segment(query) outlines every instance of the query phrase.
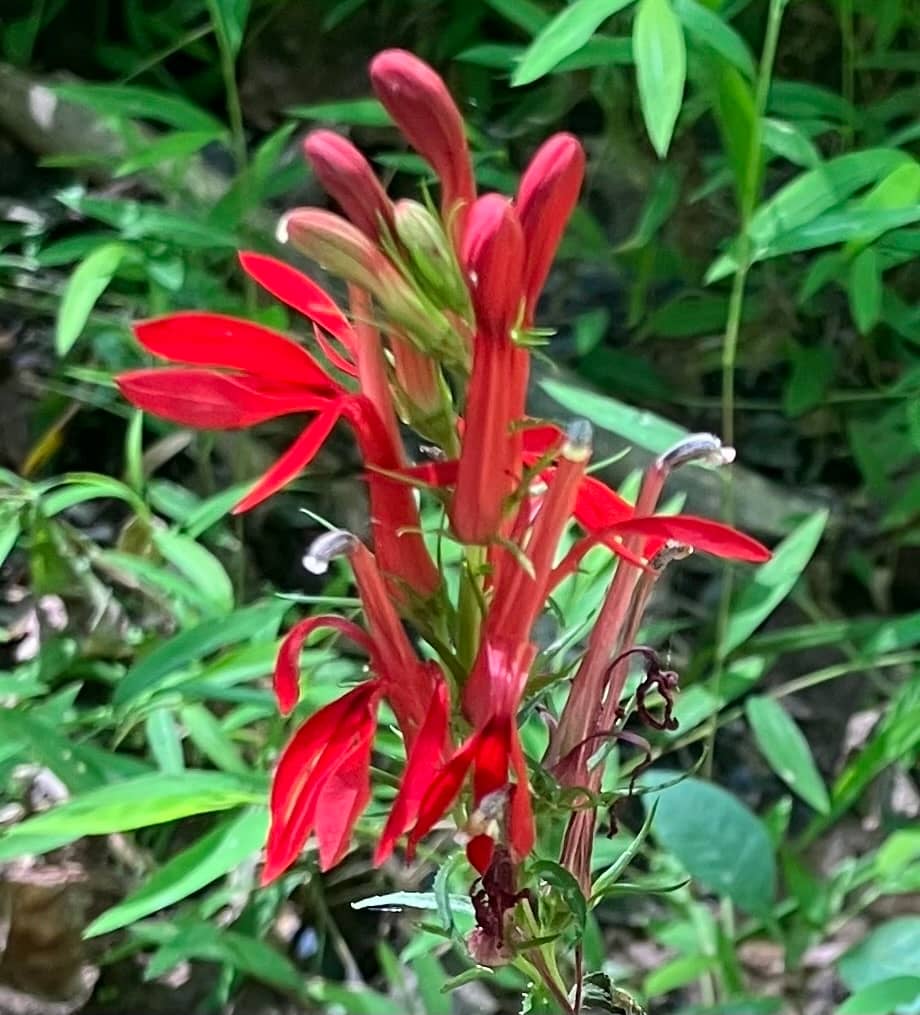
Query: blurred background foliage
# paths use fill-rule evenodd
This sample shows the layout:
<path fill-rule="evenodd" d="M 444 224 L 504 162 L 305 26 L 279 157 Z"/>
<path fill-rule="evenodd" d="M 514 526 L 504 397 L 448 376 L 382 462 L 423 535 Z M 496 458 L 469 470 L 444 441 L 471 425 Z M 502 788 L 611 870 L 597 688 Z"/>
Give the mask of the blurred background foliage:
<path fill-rule="evenodd" d="M 662 794 L 651 823 L 636 802 L 595 852 L 610 889 L 583 914 L 591 963 L 655 1012 L 868 1013 L 920 1010 L 917 752 L 920 747 L 920 469 L 920 164 L 919 9 L 908 0 L 380 0 L 4 0 L 0 6 L 0 575 L 0 900 L 9 931 L 0 937 L 0 1010 L 26 995 L 44 1011 L 511 1011 L 524 985 L 513 974 L 472 969 L 449 944 L 468 924 L 469 871 L 454 861 L 449 837 L 414 866 L 370 871 L 373 807 L 350 861 L 323 879 L 306 858 L 298 878 L 256 891 L 268 771 L 285 734 L 265 679 L 292 604 L 354 606 L 345 573 L 311 586 L 298 561 L 321 516 L 360 531 L 364 508 L 355 452 L 343 436 L 291 490 L 241 522 L 228 512 L 289 426 L 247 434 L 190 434 L 141 417 L 116 397 L 111 373 L 140 362 L 130 321 L 182 307 L 241 313 L 296 332 L 302 325 L 243 285 L 236 249 L 273 249 L 273 224 L 283 208 L 323 201 L 298 152 L 305 130 L 326 123 L 346 132 L 373 157 L 393 194 L 409 191 L 426 167 L 400 148 L 366 82 L 366 60 L 382 46 L 407 46 L 442 69 L 469 120 L 479 184 L 508 192 L 528 154 L 554 129 L 576 132 L 589 150 L 589 180 L 540 312 L 540 324 L 553 328 L 532 404 L 547 417 L 588 416 L 606 453 L 633 449 L 607 467 L 628 493 L 638 464 L 686 430 L 712 429 L 737 444 L 740 462 L 728 493 L 702 474 L 686 480 L 690 503 L 729 515 L 779 548 L 774 561 L 726 586 L 725 574 L 701 561 L 671 582 L 646 639 L 665 649 L 684 676 L 679 730 L 654 742 L 660 770 L 703 768 Z M 343 648 L 324 641 L 309 650 L 308 710 L 360 670 Z M 598 558 L 559 603 L 571 628 L 588 622 L 605 561 Z M 376 760 L 391 773 L 400 746 L 382 727 Z M 528 746 L 539 756 L 540 728 L 531 725 Z"/>

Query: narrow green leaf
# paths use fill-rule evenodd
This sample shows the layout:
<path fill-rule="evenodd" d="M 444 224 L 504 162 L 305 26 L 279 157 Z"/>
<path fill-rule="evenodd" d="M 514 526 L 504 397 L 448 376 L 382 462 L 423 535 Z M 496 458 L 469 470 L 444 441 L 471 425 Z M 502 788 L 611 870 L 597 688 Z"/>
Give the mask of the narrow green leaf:
<path fill-rule="evenodd" d="M 250 8 L 250 0 L 207 0 L 208 5 L 218 36 L 224 40 L 228 49 L 234 57 L 239 53 Z"/>
<path fill-rule="evenodd" d="M 136 86 L 104 84 L 66 83 L 52 86 L 53 91 L 65 100 L 88 106 L 101 115 L 114 115 L 163 123 L 180 131 L 219 134 L 225 130 L 223 124 L 209 113 L 180 96 L 153 89 Z"/>
<path fill-rule="evenodd" d="M 820 541 L 828 518 L 828 511 L 822 509 L 806 519 L 774 549 L 772 559 L 757 568 L 753 576 L 744 583 L 734 601 L 731 615 L 720 650 L 724 657 L 740 646 L 789 594 L 810 560 Z"/>
<path fill-rule="evenodd" d="M 262 803 L 267 789 L 261 780 L 219 773 L 188 770 L 180 775 L 153 774 L 128 779 L 87 792 L 51 810 L 28 819 L 0 836 L 0 859 L 10 859 L 33 851 L 37 842 L 43 842 L 42 852 L 88 835 L 102 835 L 133 830 L 190 816 L 223 810 L 243 804 Z"/>
<path fill-rule="evenodd" d="M 487 5 L 510 23 L 532 36 L 541 31 L 550 21 L 550 15 L 538 4 L 530 0 L 486 0 Z"/>
<path fill-rule="evenodd" d="M 755 134 L 759 129 L 752 86 L 737 69 L 724 60 L 718 60 L 713 70 L 714 89 L 713 108 L 727 160 L 732 171 L 738 207 L 746 206 L 751 188 L 758 193 L 762 174 L 762 148 L 759 142 L 755 144 Z M 756 171 L 750 166 L 752 155 L 757 161 Z"/>
<path fill-rule="evenodd" d="M 674 0 L 674 11 L 680 19 L 689 35 L 697 42 L 712 49 L 743 73 L 750 81 L 755 78 L 755 63 L 748 45 L 729 23 L 713 10 L 696 0 Z"/>
<path fill-rule="evenodd" d="M 663 158 L 668 151 L 683 97 L 686 74 L 686 48 L 682 26 L 669 0 L 640 0 L 633 28 L 633 46 L 641 108 L 650 139 L 658 157 Z"/>
<path fill-rule="evenodd" d="M 139 888 L 119 904 L 108 910 L 91 923 L 84 933 L 84 937 L 93 937 L 119 929 L 179 902 L 232 871 L 259 850 L 264 842 L 267 829 L 267 812 L 262 808 L 244 811 L 234 818 L 222 823 L 189 847 L 174 856 Z"/>
<path fill-rule="evenodd" d="M 763 142 L 766 147 L 775 154 L 807 169 L 812 169 L 818 166 L 821 160 L 820 154 L 807 135 L 796 126 L 788 121 L 767 117 L 762 120 Z"/>
<path fill-rule="evenodd" d="M 181 740 L 171 709 L 159 708 L 152 712 L 145 721 L 145 730 L 151 753 L 160 771 L 166 774 L 176 775 L 182 772 L 185 766 Z"/>
<path fill-rule="evenodd" d="M 851 261 L 847 288 L 850 306 L 853 317 L 859 331 L 864 335 L 868 334 L 877 323 L 881 315 L 883 288 L 880 261 L 875 247 L 867 246 Z"/>
<path fill-rule="evenodd" d="M 222 612 L 228 612 L 233 608 L 234 594 L 232 581 L 220 561 L 205 547 L 191 538 L 173 530 L 159 530 L 154 533 L 154 543 L 162 555 Z"/>
<path fill-rule="evenodd" d="M 190 739 L 201 752 L 221 770 L 245 775 L 249 768 L 239 754 L 229 735 L 224 731 L 216 717 L 205 707 L 199 704 L 184 705 L 180 711 L 180 717 Z"/>
<path fill-rule="evenodd" d="M 630 4 L 634 0 L 576 0 L 541 29 L 525 52 L 512 77 L 512 87 L 529 84 L 550 72 L 564 59 L 574 53 L 587 43 L 595 32 L 606 19 Z"/>
<path fill-rule="evenodd" d="M 392 126 L 392 119 L 377 99 L 356 99 L 335 102 L 292 107 L 286 110 L 287 115 L 309 120 L 353 126 L 376 127 Z"/>
<path fill-rule="evenodd" d="M 222 138 L 226 132 L 222 130 L 206 130 L 202 131 L 183 131 L 175 132 L 146 144 L 142 150 L 133 154 L 117 167 L 114 174 L 117 178 L 127 176 L 148 168 L 168 165 L 184 158 L 188 158 L 207 145 Z"/>
<path fill-rule="evenodd" d="M 587 916 L 587 902 L 577 880 L 572 873 L 558 863 L 548 860 L 538 860 L 530 865 L 530 872 L 559 890 L 565 900 L 577 928 L 580 933 L 584 932 Z"/>
<path fill-rule="evenodd" d="M 365 898 L 352 903 L 352 908 L 357 910 L 370 908 L 391 909 L 399 910 L 405 908 L 436 911 L 440 908 L 434 892 L 415 892 L 399 891 Z M 451 911 L 469 914 L 473 913 L 472 903 L 467 896 L 459 895 L 450 895 Z"/>
<path fill-rule="evenodd" d="M 62 357 L 66 355 L 82 332 L 97 301 L 111 281 L 127 252 L 127 247 L 120 243 L 111 243 L 97 248 L 80 263 L 71 276 L 64 290 L 58 310 L 55 335 L 55 346 L 57 354 Z"/>
<path fill-rule="evenodd" d="M 778 702 L 771 698 L 763 696 L 751 696 L 745 703 L 746 713 L 759 749 L 775 772 L 789 787 L 811 806 L 821 813 L 827 813 L 831 807 L 826 787 L 817 769 L 807 740 L 794 720 Z"/>
<path fill-rule="evenodd" d="M 226 616 L 208 620 L 161 643 L 132 667 L 115 689 L 112 703 L 117 707 L 123 707 L 163 685 L 191 663 L 202 660 L 214 652 L 229 645 L 246 642 L 276 629 L 289 605 L 277 602 L 262 602 L 237 610 Z"/>
<path fill-rule="evenodd" d="M 18 540 L 21 532 L 20 512 L 18 508 L 4 506 L 0 511 L 0 566 L 2 566 Z"/>

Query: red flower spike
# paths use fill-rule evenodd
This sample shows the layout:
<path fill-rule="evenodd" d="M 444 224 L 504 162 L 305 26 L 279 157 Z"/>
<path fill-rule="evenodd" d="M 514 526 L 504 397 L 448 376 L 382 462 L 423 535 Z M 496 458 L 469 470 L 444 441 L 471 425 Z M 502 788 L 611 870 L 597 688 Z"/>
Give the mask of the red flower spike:
<path fill-rule="evenodd" d="M 392 229 L 393 217 L 392 205 L 366 158 L 350 141 L 331 131 L 318 130 L 308 134 L 303 146 L 305 155 L 323 188 L 336 201 L 350 221 L 372 240 L 377 241 L 382 227 Z"/>
<path fill-rule="evenodd" d="M 322 867 L 326 869 L 338 860 L 360 810 L 358 804 L 364 794 L 361 776 L 355 777 L 366 757 L 376 725 L 376 708 L 381 692 L 379 681 L 368 681 L 319 711 L 300 727 L 282 753 L 273 780 L 270 805 L 271 818 L 262 883 L 267 885 L 295 862 L 314 828 L 323 834 L 319 841 Z M 348 809 L 344 812 L 344 822 L 325 819 L 319 828 L 317 822 L 321 800 L 343 793 Z"/>
<path fill-rule="evenodd" d="M 403 778 L 374 855 L 374 866 L 380 866 L 392 853 L 397 839 L 404 834 L 417 818 L 420 805 L 431 780 L 431 775 L 441 764 L 448 731 L 449 707 L 447 687 L 443 680 L 439 680 L 435 686 L 425 719 L 411 750 L 407 750 L 407 760 Z"/>
<path fill-rule="evenodd" d="M 334 383 L 325 371 L 305 350 L 283 335 L 249 321 L 214 313 L 194 312 L 180 312 L 174 314 L 137 323 L 133 329 L 137 340 L 148 352 L 174 362 L 198 366 L 221 367 L 288 384 L 306 385 L 321 390 L 334 391 Z"/>
<path fill-rule="evenodd" d="M 449 225 L 457 250 L 463 235 L 466 216 L 475 198 L 475 184 L 462 116 L 439 75 L 426 63 L 405 50 L 392 49 L 380 52 L 370 64 L 370 76 L 375 93 L 413 148 L 432 166 L 441 182 L 441 211 L 445 225 Z"/>
<path fill-rule="evenodd" d="M 493 340 L 504 338 L 515 324 L 520 311 L 525 248 L 524 235 L 518 217 L 510 200 L 498 194 L 487 194 L 475 202 L 470 215 L 464 240 L 461 259 L 468 276 L 479 332 Z"/>
<path fill-rule="evenodd" d="M 527 253 L 524 274 L 524 287 L 526 303 L 525 321 L 530 322 L 554 257 L 570 216 L 576 204 L 584 176 L 585 156 L 580 143 L 570 134 L 560 133 L 550 138 L 538 150 L 521 179 L 515 203 L 524 233 Z"/>
<path fill-rule="evenodd" d="M 334 629 L 358 644 L 370 655 L 373 650 L 373 643 L 368 634 L 351 621 L 334 615 L 320 615 L 307 618 L 290 629 L 281 643 L 276 660 L 274 675 L 274 690 L 283 716 L 289 714 L 297 704 L 300 696 L 299 673 L 299 659 L 305 640 L 315 631 L 322 628 Z"/>

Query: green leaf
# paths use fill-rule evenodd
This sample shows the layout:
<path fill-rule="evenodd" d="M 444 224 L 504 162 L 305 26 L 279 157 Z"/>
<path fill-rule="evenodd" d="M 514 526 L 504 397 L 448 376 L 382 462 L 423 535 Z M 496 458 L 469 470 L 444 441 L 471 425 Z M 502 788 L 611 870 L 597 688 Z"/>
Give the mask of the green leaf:
<path fill-rule="evenodd" d="M 84 937 L 93 937 L 119 929 L 179 902 L 230 872 L 261 849 L 267 830 L 267 812 L 260 808 L 243 811 L 240 815 L 219 825 L 192 845 L 174 856 L 139 888 L 119 904 L 108 910 L 91 923 L 84 933 Z"/>
<path fill-rule="evenodd" d="M 180 775 L 152 774 L 125 780 L 90 791 L 15 826 L 0 837 L 0 859 L 6 860 L 34 851 L 36 842 L 43 842 L 42 852 L 89 835 L 103 835 L 156 825 L 189 816 L 214 812 L 241 805 L 263 802 L 266 790 L 262 781 L 221 773 L 188 770 Z"/>
<path fill-rule="evenodd" d="M 171 710 L 166 708 L 159 708 L 150 713 L 145 722 L 145 730 L 150 750 L 160 771 L 167 774 L 177 775 L 184 770 L 185 765 L 180 735 Z"/>
<path fill-rule="evenodd" d="M 570 871 L 553 861 L 547 860 L 539 860 L 532 863 L 529 868 L 531 873 L 559 890 L 564 898 L 579 933 L 583 934 L 587 918 L 587 903 L 577 880 Z"/>
<path fill-rule="evenodd" d="M 352 908 L 357 910 L 364 909 L 401 909 L 405 908 L 435 911 L 439 910 L 439 902 L 434 892 L 417 892 L 400 891 L 365 898 L 352 903 Z M 450 895 L 450 903 L 451 911 L 470 914 L 474 913 L 472 904 L 468 896 L 458 895 Z"/>
<path fill-rule="evenodd" d="M 616 248 L 617 252 L 626 252 L 643 248 L 652 240 L 659 229 L 667 220 L 677 203 L 680 190 L 678 175 L 666 165 L 660 169 L 652 182 L 637 225 L 632 235 Z"/>
<path fill-rule="evenodd" d="M 836 1015 L 877 1015 L 881 1012 L 894 1012 L 903 1008 L 916 1011 L 920 1002 L 920 976 L 898 976 L 868 985 L 854 994 L 841 1006 L 837 1009 Z"/>
<path fill-rule="evenodd" d="M 764 145 L 775 154 L 797 165 L 810 169 L 817 167 L 821 160 L 820 154 L 809 138 L 796 126 L 788 121 L 767 117 L 762 120 L 762 136 Z"/>
<path fill-rule="evenodd" d="M 508 21 L 532 36 L 541 31 L 550 21 L 550 15 L 538 4 L 530 0 L 486 0 L 487 5 Z"/>
<path fill-rule="evenodd" d="M 175 132 L 153 141 L 148 142 L 143 149 L 129 157 L 116 168 L 114 175 L 118 178 L 149 168 L 168 164 L 192 155 L 207 145 L 222 138 L 225 132 L 221 130 L 205 130 L 203 131 L 185 131 Z"/>
<path fill-rule="evenodd" d="M 221 562 L 205 547 L 191 538 L 172 530 L 159 530 L 154 533 L 154 543 L 162 555 L 202 593 L 204 597 L 214 605 L 219 612 L 228 612 L 233 609 L 234 599 L 233 584 Z"/>
<path fill-rule="evenodd" d="M 759 191 L 763 158 L 761 146 L 755 135 L 759 128 L 752 86 L 736 69 L 724 60 L 719 60 L 713 70 L 714 85 L 713 108 L 727 160 L 732 171 L 738 206 L 748 206 L 750 188 Z M 751 163 L 752 155 L 757 161 L 756 171 L 752 171 Z"/>
<path fill-rule="evenodd" d="M 796 723 L 780 704 L 772 698 L 761 696 L 751 696 L 745 703 L 746 713 L 759 749 L 777 775 L 796 793 L 819 813 L 826 813 L 831 809 L 826 787 L 817 769 L 807 740 Z"/>
<path fill-rule="evenodd" d="M 229 736 L 225 733 L 216 717 L 206 708 L 198 703 L 181 707 L 180 718 L 187 731 L 189 737 L 198 749 L 221 770 L 245 775 L 248 769 Z"/>
<path fill-rule="evenodd" d="M 132 667 L 114 690 L 112 702 L 117 707 L 123 707 L 164 685 L 191 663 L 201 660 L 220 649 L 229 645 L 249 641 L 276 629 L 289 604 L 276 602 L 263 602 L 240 609 L 226 616 L 208 620 L 161 643 Z"/>
<path fill-rule="evenodd" d="M 595 904 L 611 891 L 620 877 L 638 853 L 647 838 L 652 826 L 657 808 L 657 804 L 653 804 L 649 809 L 645 820 L 639 831 L 624 851 L 613 863 L 610 867 L 597 877 L 591 889 L 591 905 Z"/>
<path fill-rule="evenodd" d="M 633 46 L 641 108 L 651 142 L 659 157 L 663 158 L 668 151 L 683 97 L 686 74 L 686 48 L 682 26 L 669 0 L 640 0 L 633 28 Z"/>
<path fill-rule="evenodd" d="M 384 127 L 392 125 L 392 120 L 380 102 L 375 99 L 356 99 L 337 102 L 292 107 L 286 110 L 287 115 L 309 120 L 353 126 L 374 127 Z"/>
<path fill-rule="evenodd" d="M 860 334 L 868 334 L 878 321 L 881 313 L 883 289 L 881 266 L 875 247 L 867 246 L 851 262 L 847 288 L 851 311 Z"/>
<path fill-rule="evenodd" d="M 668 788 L 642 797 L 647 808 L 658 802 L 652 829 L 658 841 L 674 855 L 691 876 L 698 880 L 710 890 L 730 899 L 747 912 L 760 915 L 769 912 L 775 894 L 776 870 L 772 845 L 764 825 L 741 803 L 721 787 L 692 778 L 688 778 Z M 657 771 L 642 780 L 645 786 L 656 786 L 676 775 Z"/>
<path fill-rule="evenodd" d="M 0 566 L 2 566 L 18 540 L 21 532 L 20 512 L 18 507 L 4 506 L 0 508 Z"/>
<path fill-rule="evenodd" d="M 179 96 L 156 90 L 137 86 L 102 84 L 67 84 L 52 85 L 52 90 L 60 97 L 69 101 L 88 106 L 101 115 L 114 115 L 163 123 L 180 131 L 191 132 L 206 132 L 212 135 L 225 133 L 225 126 L 209 113 Z"/>
<path fill-rule="evenodd" d="M 786 414 L 791 417 L 796 417 L 821 405 L 833 377 L 837 357 L 834 348 L 823 344 L 804 346 L 795 343 L 790 345 L 790 357 L 792 365 L 792 374 L 784 392 L 783 407 Z"/>
<path fill-rule="evenodd" d="M 81 261 L 71 276 L 64 290 L 58 310 L 55 335 L 55 346 L 57 354 L 64 357 L 82 332 L 97 301 L 111 281 L 129 249 L 122 243 L 110 243 L 97 248 Z"/>
<path fill-rule="evenodd" d="M 576 0 L 541 29 L 525 52 L 511 79 L 512 87 L 529 84 L 550 72 L 564 59 L 574 53 L 587 43 L 593 34 L 607 18 L 628 6 L 634 0 Z"/>
<path fill-rule="evenodd" d="M 746 41 L 725 20 L 707 6 L 694 0 L 674 0 L 673 8 L 689 35 L 696 41 L 712 49 L 742 72 L 749 80 L 753 80 L 756 72 L 754 60 Z"/>
<path fill-rule="evenodd" d="M 617 434 L 636 446 L 643 448 L 655 454 L 662 454 L 685 436 L 688 431 L 650 412 L 636 409 L 619 401 L 564 382 L 547 379 L 540 382 L 541 388 L 567 410 L 601 428 Z"/>
<path fill-rule="evenodd" d="M 903 916 L 879 925 L 842 957 L 839 963 L 839 973 L 847 987 L 854 992 L 896 977 L 920 977 L 920 916 Z"/>
<path fill-rule="evenodd" d="M 123 501 L 130 506 L 139 517 L 146 517 L 148 512 L 143 500 L 126 484 L 112 477 L 89 472 L 75 472 L 66 474 L 53 481 L 58 485 L 43 497 L 41 503 L 43 514 L 49 518 L 68 508 L 85 501 L 100 498 L 112 498 Z"/>
<path fill-rule="evenodd" d="M 208 7 L 218 36 L 223 39 L 230 53 L 235 57 L 239 52 L 243 39 L 244 31 L 250 8 L 250 0 L 208 0 Z"/>
<path fill-rule="evenodd" d="M 757 568 L 753 576 L 745 582 L 735 600 L 720 650 L 723 658 L 740 646 L 789 594 L 818 546 L 828 518 L 828 510 L 821 510 L 808 517 L 774 549 L 772 559 Z"/>

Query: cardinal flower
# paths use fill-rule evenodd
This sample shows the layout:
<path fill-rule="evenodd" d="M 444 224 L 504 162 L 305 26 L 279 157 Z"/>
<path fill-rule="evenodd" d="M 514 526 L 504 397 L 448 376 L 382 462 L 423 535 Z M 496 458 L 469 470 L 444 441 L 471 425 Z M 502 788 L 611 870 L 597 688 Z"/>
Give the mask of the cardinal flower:
<path fill-rule="evenodd" d="M 443 758 L 447 732 L 447 692 L 438 666 L 418 659 L 396 613 L 383 577 L 372 554 L 350 534 L 338 531 L 316 540 L 304 563 L 316 571 L 341 552 L 350 557 L 367 621 L 367 631 L 350 621 L 334 616 L 309 617 L 293 627 L 282 642 L 276 663 L 275 690 L 282 712 L 289 713 L 299 699 L 299 655 L 307 636 L 326 626 L 344 634 L 367 651 L 372 677 L 309 717 L 282 752 L 274 776 L 271 795 L 271 821 L 262 880 L 268 884 L 293 864 L 314 832 L 322 871 L 336 865 L 347 850 L 354 826 L 370 798 L 370 760 L 379 704 L 385 700 L 391 706 L 406 744 L 407 764 L 403 782 L 377 851 L 377 861 L 382 863 L 398 836 L 405 832 L 416 818 L 424 784 Z"/>

